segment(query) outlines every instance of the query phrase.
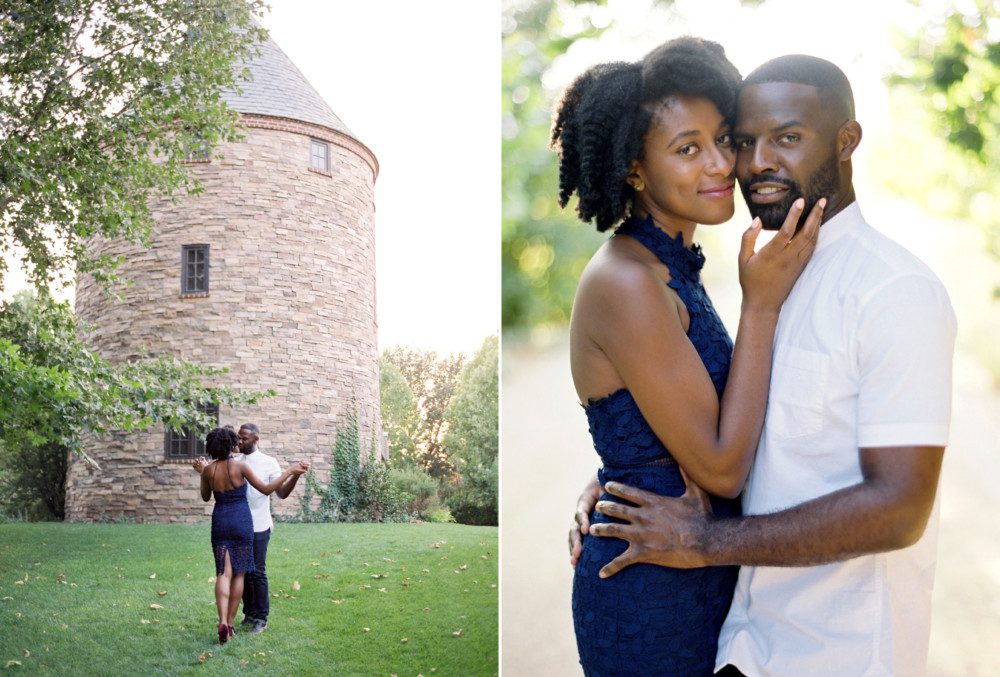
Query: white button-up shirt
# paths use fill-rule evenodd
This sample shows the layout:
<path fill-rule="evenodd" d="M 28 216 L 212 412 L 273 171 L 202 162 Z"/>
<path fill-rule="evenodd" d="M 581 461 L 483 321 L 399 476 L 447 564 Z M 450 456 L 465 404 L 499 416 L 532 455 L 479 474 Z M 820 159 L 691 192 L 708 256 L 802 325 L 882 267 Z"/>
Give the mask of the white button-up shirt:
<path fill-rule="evenodd" d="M 922 262 L 866 223 L 856 202 L 822 225 L 816 251 L 781 310 L 774 342 L 773 369 L 765 425 L 742 501 L 745 514 L 773 513 L 860 482 L 859 448 L 919 445 L 942 446 L 947 444 L 951 404 L 951 372 L 956 326 L 955 316 L 943 285 Z M 937 502 L 923 537 L 911 547 L 813 567 L 741 567 L 735 598 L 720 635 L 717 668 L 731 663 L 748 675 L 920 675 L 925 672 L 936 549 Z"/>
<path fill-rule="evenodd" d="M 272 528 L 273 522 L 270 507 L 270 496 L 262 494 L 253 487 L 248 485 L 247 490 L 247 496 L 253 523 L 254 533 L 260 533 Z M 262 452 L 258 450 L 250 454 L 242 456 L 243 460 L 260 480 L 265 483 L 269 483 L 281 476 L 282 471 L 278 462 L 275 458 Z"/>

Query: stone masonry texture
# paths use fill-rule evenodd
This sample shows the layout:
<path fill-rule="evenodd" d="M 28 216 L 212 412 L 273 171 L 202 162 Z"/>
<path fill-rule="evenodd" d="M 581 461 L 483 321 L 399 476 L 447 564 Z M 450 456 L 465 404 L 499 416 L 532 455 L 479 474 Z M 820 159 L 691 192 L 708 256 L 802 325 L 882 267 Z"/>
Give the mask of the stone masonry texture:
<path fill-rule="evenodd" d="M 374 184 L 379 165 L 369 149 L 341 131 L 284 118 L 244 113 L 245 139 L 218 149 L 224 158 L 189 166 L 205 187 L 201 195 L 153 200 L 155 227 L 150 248 L 117 241 L 94 241 L 96 253 L 126 256 L 122 272 L 133 284 L 123 289 L 124 300 L 112 300 L 85 275 L 78 280 L 76 308 L 81 320 L 94 326 L 86 338 L 99 353 L 115 362 L 144 356 L 169 355 L 230 369 L 224 382 L 243 389 L 274 389 L 278 394 L 253 407 L 220 409 L 220 425 L 254 422 L 261 428 L 260 449 L 276 457 L 283 468 L 303 456 L 312 461 L 321 481 L 327 480 L 337 428 L 353 406 L 358 410 L 363 448 L 381 439 L 375 289 Z M 101 465 L 100 471 L 78 459 L 71 459 L 67 482 L 67 518 L 71 520 L 128 519 L 144 522 L 197 522 L 210 513 L 212 504 L 200 501 L 198 477 L 187 462 L 165 460 L 163 426 L 145 432 L 87 440 L 85 451 Z M 181 292 L 181 246 L 209 244 L 209 294 L 185 297 Z M 330 172 L 321 172 L 309 168 L 310 139 L 329 142 Z M 298 509 L 301 486 L 285 501 L 273 499 L 274 512 L 285 515 Z"/>

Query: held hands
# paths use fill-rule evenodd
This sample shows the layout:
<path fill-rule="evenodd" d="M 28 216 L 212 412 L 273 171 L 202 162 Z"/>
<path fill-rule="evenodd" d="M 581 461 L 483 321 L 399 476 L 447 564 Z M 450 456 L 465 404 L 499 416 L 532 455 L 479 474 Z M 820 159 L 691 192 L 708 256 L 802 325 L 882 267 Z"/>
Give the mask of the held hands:
<path fill-rule="evenodd" d="M 744 305 L 765 310 L 778 311 L 814 251 L 818 237 L 824 209 L 827 203 L 826 198 L 821 198 L 813 208 L 800 229 L 796 229 L 804 207 L 804 198 L 799 198 L 792 205 L 782 226 L 772 239 L 758 251 L 753 250 L 762 227 L 759 219 L 755 219 L 752 225 L 743 235 L 739 257 L 739 277 L 744 295 Z"/>
<path fill-rule="evenodd" d="M 311 462 L 304 460 L 299 460 L 298 463 L 289 467 L 288 471 L 290 475 L 298 477 L 308 472 L 311 466 Z"/>
<path fill-rule="evenodd" d="M 687 488 L 681 497 L 668 497 L 610 481 L 604 488 L 608 493 L 633 503 L 635 507 L 609 501 L 599 501 L 596 506 L 598 512 L 627 522 L 626 524 L 604 523 L 592 525 L 589 530 L 592 536 L 621 538 L 629 543 L 626 551 L 603 567 L 599 574 L 601 578 L 610 577 L 625 567 L 638 563 L 647 563 L 678 568 L 693 568 L 709 565 L 702 551 L 705 531 L 712 517 L 708 495 L 684 475 Z"/>
<path fill-rule="evenodd" d="M 570 564 L 574 569 L 582 550 L 582 536 L 588 534 L 590 526 L 589 516 L 601 496 L 602 489 L 595 475 L 585 488 L 578 500 L 574 522 L 570 528 L 568 536 L 570 557 Z"/>

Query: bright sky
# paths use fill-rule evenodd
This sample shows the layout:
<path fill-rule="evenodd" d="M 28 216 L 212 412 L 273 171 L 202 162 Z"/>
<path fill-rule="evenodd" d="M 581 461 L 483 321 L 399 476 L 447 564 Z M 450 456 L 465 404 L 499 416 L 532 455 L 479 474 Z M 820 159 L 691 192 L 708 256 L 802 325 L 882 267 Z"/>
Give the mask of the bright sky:
<path fill-rule="evenodd" d="M 461 351 L 471 355 L 487 336 L 500 330 L 500 141 L 499 136 L 500 58 L 500 14 L 498 4 L 457 0 L 428 0 L 412 3 L 401 0 L 271 0 L 272 11 L 261 20 L 272 36 L 349 129 L 374 152 L 381 166 L 375 191 L 376 210 L 377 307 L 380 349 L 400 345 L 436 350 L 440 354 Z M 25 284 L 13 261 L 5 285 L 5 298 Z"/>
<path fill-rule="evenodd" d="M 500 330 L 500 150 L 499 127 L 500 93 L 500 11 L 496 3 L 459 0 L 430 0 L 407 2 L 400 0 L 271 0 L 271 11 L 261 23 L 351 131 L 376 154 L 381 168 L 376 184 L 377 296 L 380 349 L 399 344 L 445 352 L 474 352 L 486 336 Z"/>

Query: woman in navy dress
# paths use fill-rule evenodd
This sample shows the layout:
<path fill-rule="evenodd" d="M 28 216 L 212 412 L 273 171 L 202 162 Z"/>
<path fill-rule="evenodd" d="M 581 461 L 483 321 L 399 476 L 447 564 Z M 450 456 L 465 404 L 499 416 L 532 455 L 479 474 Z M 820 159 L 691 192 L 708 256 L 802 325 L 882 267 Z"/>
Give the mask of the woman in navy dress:
<path fill-rule="evenodd" d="M 577 193 L 579 217 L 604 231 L 617 225 L 616 233 L 593 256 L 581 276 L 571 319 L 571 370 L 602 465 L 588 490 L 594 498 L 618 500 L 600 488 L 612 480 L 669 496 L 685 493 L 684 474 L 712 495 L 713 508 L 718 515 L 738 515 L 740 493 L 759 438 L 767 396 L 773 335 L 780 307 L 813 249 L 821 213 L 815 209 L 796 236 L 801 204 L 793 207 L 780 233 L 756 254 L 757 219 L 744 234 L 738 263 L 744 298 L 735 348 L 702 286 L 699 273 L 705 260 L 693 239 L 697 224 L 721 224 L 733 216 L 735 150 L 732 125 L 740 76 L 717 43 L 682 37 L 662 45 L 639 62 L 603 64 L 589 69 L 570 85 L 556 111 L 551 141 L 560 158 L 560 205 Z M 581 663 L 587 675 L 710 675 L 713 671 L 719 631 L 731 601 L 737 573 L 736 566 L 680 570 L 644 564 L 633 565 L 606 579 L 599 571 L 627 549 L 625 540 L 585 536 L 574 552 L 573 615 Z M 578 516 L 584 535 L 589 522 L 611 521 L 598 512 Z"/>
<path fill-rule="evenodd" d="M 224 643 L 235 634 L 233 624 L 243 593 L 244 574 L 255 570 L 253 552 L 253 524 L 246 496 L 248 483 L 265 495 L 272 493 L 292 475 L 299 475 L 306 471 L 299 465 L 292 466 L 270 484 L 261 482 L 245 464 L 232 457 L 238 451 L 239 439 L 235 432 L 227 428 L 215 428 L 206 436 L 206 451 L 214 460 L 203 469 L 201 476 L 201 496 L 206 502 L 214 492 L 215 502 L 212 517 L 211 539 L 216 567 L 215 595 L 219 618 L 218 635 L 220 643 Z"/>

